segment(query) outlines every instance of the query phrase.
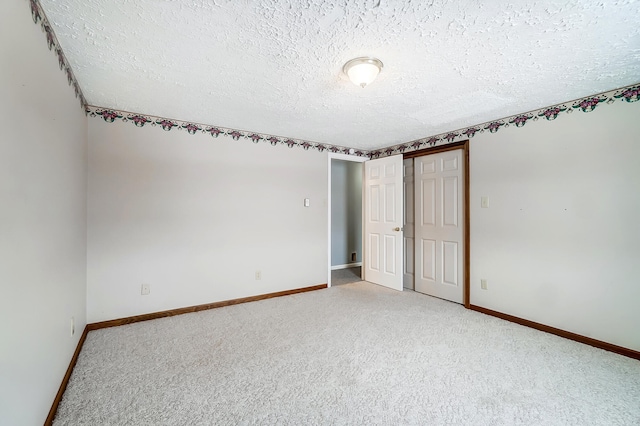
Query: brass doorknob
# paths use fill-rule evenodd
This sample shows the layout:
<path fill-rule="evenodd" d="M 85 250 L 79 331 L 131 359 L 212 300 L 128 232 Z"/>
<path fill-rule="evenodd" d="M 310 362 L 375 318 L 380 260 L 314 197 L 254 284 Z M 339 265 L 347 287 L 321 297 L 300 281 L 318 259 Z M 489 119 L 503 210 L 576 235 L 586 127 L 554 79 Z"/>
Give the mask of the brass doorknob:
<path fill-rule="evenodd" d="M 399 231 L 402 229 L 399 227 L 397 227 L 393 230 L 395 231 Z"/>

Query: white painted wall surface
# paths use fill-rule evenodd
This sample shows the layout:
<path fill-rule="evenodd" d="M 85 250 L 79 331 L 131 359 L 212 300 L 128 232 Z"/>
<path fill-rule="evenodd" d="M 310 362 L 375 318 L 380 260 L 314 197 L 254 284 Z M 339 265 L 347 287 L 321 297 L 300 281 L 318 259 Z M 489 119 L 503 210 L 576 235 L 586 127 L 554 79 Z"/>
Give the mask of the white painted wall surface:
<path fill-rule="evenodd" d="M 331 165 L 331 191 L 332 195 L 331 206 L 331 225 L 332 229 L 331 244 L 331 266 L 345 265 L 362 261 L 362 163 L 333 159 Z M 351 255 L 356 252 L 356 261 L 351 261 Z"/>
<path fill-rule="evenodd" d="M 258 144 L 222 136 L 216 139 L 204 134 L 191 135 L 175 129 L 167 133 L 159 127 L 136 128 L 131 122 L 106 123 L 100 119 L 89 119 L 88 259 L 88 319 L 92 322 L 327 283 L 327 154 L 282 146 L 273 147 L 263 142 Z M 142 283 L 150 284 L 151 294 L 141 297 Z M 262 280 L 255 280 L 255 271 L 261 271 Z M 310 198 L 310 207 L 304 207 L 304 198 Z"/>
<path fill-rule="evenodd" d="M 508 127 L 493 135 L 487 132 L 475 136 L 470 143 L 471 207 L 471 303 L 632 349 L 640 351 L 640 286 L 637 281 L 640 276 L 640 146 L 640 103 L 630 104 L 619 101 L 611 105 L 603 105 L 589 113 L 575 112 L 550 122 L 545 120 L 531 121 L 523 128 Z M 482 196 L 489 196 L 489 208 L 480 208 Z M 488 290 L 480 290 L 480 279 L 488 279 Z"/>
<path fill-rule="evenodd" d="M 7 1 L 0 3 L 0 146 L 0 424 L 13 426 L 43 424 L 86 323 L 86 167 L 87 119 L 58 65 L 56 55 L 48 50 L 44 34 L 32 21 L 28 1 Z M 71 316 L 75 317 L 75 335 L 71 336 Z"/>

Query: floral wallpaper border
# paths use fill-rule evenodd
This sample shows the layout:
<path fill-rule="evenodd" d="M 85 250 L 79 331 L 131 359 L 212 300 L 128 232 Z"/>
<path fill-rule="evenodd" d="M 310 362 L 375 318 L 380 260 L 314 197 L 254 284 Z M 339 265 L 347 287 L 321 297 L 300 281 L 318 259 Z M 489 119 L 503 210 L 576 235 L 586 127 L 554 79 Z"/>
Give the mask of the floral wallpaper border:
<path fill-rule="evenodd" d="M 235 140 L 248 139 L 255 143 L 266 142 L 274 146 L 282 144 L 286 145 L 290 148 L 298 146 L 306 150 L 313 149 L 321 152 L 325 151 L 373 158 L 372 159 L 410 152 L 438 145 L 444 145 L 466 139 L 471 139 L 478 133 L 488 132 L 495 133 L 502 129 L 512 125 L 519 128 L 524 127 L 530 120 L 535 121 L 542 119 L 553 121 L 563 113 L 568 114 L 576 110 L 584 112 L 592 112 L 602 104 L 611 104 L 619 100 L 630 103 L 640 100 L 640 84 L 636 84 L 571 101 L 527 112 L 449 132 L 427 137 L 377 150 L 359 150 L 335 145 L 318 143 L 309 141 L 266 134 L 172 119 L 91 106 L 86 107 L 86 113 L 92 117 L 101 117 L 106 122 L 113 123 L 116 119 L 125 122 L 131 121 L 136 127 L 143 127 L 148 124 L 152 126 L 160 126 L 164 131 L 169 131 L 175 128 L 179 130 L 186 130 L 189 134 L 206 133 L 216 138 L 220 135 L 226 135 Z"/>
<path fill-rule="evenodd" d="M 466 139 L 472 139 L 476 133 L 490 132 L 495 133 L 501 129 L 513 125 L 519 128 L 524 126 L 531 120 L 535 121 L 542 119 L 549 121 L 555 120 L 563 113 L 571 113 L 575 110 L 585 112 L 592 112 L 602 104 L 611 104 L 619 100 L 631 103 L 640 100 L 640 83 L 575 100 L 539 109 L 476 125 L 415 140 L 376 150 L 369 151 L 369 155 L 372 159 L 410 152 L 438 145 L 444 145 Z"/>
<path fill-rule="evenodd" d="M 48 20 L 38 0 L 29 0 L 33 22 L 40 25 L 45 35 L 49 49 L 55 52 L 61 70 L 65 72 L 69 85 L 73 87 L 76 96 L 79 100 L 84 111 L 92 117 L 100 117 L 110 123 L 118 119 L 124 122 L 131 122 L 138 127 L 143 127 L 147 124 L 160 127 L 167 132 L 173 129 L 185 130 L 190 134 L 207 133 L 216 138 L 220 135 L 226 135 L 235 140 L 248 139 L 255 143 L 266 142 L 274 146 L 282 144 L 291 148 L 295 146 L 308 150 L 324 151 L 368 157 L 373 159 L 422 149 L 438 145 L 444 145 L 466 139 L 471 139 L 478 133 L 489 132 L 494 133 L 511 125 L 523 127 L 531 120 L 535 121 L 541 119 L 551 121 L 566 113 L 571 113 L 575 110 L 591 112 L 602 104 L 610 104 L 619 100 L 630 103 L 640 100 L 640 83 L 635 84 L 579 99 L 507 117 L 460 129 L 418 139 L 380 149 L 368 151 L 292 138 L 177 120 L 92 106 L 88 104 Z"/>
<path fill-rule="evenodd" d="M 32 17 L 35 24 L 40 23 L 41 29 L 45 34 L 49 50 L 52 50 L 57 56 L 60 69 L 64 71 L 67 77 L 68 84 L 74 89 L 76 98 L 80 99 L 81 107 L 86 110 L 87 102 L 71 68 L 58 41 L 52 28 L 38 0 L 29 0 L 30 4 Z"/>
<path fill-rule="evenodd" d="M 109 123 L 119 120 L 125 122 L 130 122 L 137 127 L 152 126 L 159 126 L 166 131 L 170 131 L 174 129 L 183 130 L 192 135 L 199 133 L 208 134 L 215 138 L 221 135 L 226 135 L 235 140 L 245 139 L 257 144 L 261 142 L 268 143 L 273 146 L 286 144 L 289 148 L 300 147 L 306 150 L 314 150 L 368 157 L 368 151 L 359 150 L 335 145 L 318 143 L 304 140 L 235 129 L 192 122 L 171 119 L 92 106 L 86 106 L 86 113 L 91 117 L 98 117 Z"/>

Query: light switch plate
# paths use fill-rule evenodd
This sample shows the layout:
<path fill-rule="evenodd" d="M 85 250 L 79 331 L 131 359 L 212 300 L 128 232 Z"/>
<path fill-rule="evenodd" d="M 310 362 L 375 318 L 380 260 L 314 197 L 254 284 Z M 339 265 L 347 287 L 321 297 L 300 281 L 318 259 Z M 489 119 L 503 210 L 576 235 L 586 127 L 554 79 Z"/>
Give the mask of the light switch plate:
<path fill-rule="evenodd" d="M 485 196 L 482 196 L 481 199 L 481 208 L 488 208 L 489 206 L 489 197 Z"/>
<path fill-rule="evenodd" d="M 310 200 L 309 198 L 305 198 L 304 201 L 304 205 L 305 207 L 309 207 L 310 205 Z"/>

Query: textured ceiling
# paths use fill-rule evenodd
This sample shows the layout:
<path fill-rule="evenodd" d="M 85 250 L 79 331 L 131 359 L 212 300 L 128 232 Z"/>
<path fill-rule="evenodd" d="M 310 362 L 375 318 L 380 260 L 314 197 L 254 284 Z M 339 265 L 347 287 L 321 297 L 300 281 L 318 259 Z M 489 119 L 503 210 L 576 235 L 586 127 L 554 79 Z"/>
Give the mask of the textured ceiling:
<path fill-rule="evenodd" d="M 633 0 L 446 1 L 352 0 L 331 1 L 235 0 L 40 0 L 89 104 L 97 106 L 364 149 L 376 149 L 637 83 L 640 79 L 640 6 Z M 364 55 L 377 56 L 386 65 L 376 81 L 364 89 L 351 84 L 341 72 L 342 65 L 351 58 Z"/>

